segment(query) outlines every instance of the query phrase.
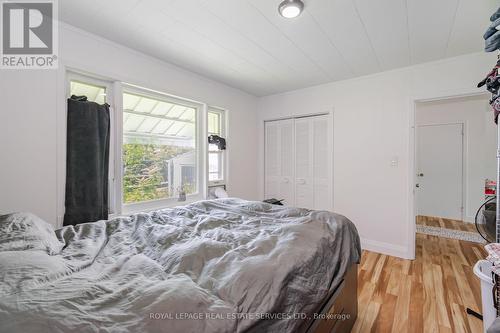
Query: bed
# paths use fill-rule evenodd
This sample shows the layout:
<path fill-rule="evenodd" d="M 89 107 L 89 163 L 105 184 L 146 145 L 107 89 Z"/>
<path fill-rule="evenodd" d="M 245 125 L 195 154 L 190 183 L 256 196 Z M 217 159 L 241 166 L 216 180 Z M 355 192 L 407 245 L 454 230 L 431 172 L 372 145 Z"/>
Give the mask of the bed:
<path fill-rule="evenodd" d="M 204 201 L 173 208 L 62 228 L 54 231 L 50 225 L 32 214 L 18 213 L 0 216 L 0 332 L 219 332 L 349 332 L 356 317 L 356 267 L 361 254 L 358 234 L 352 222 L 343 216 L 328 212 L 277 206 L 264 203 L 230 198 Z"/>

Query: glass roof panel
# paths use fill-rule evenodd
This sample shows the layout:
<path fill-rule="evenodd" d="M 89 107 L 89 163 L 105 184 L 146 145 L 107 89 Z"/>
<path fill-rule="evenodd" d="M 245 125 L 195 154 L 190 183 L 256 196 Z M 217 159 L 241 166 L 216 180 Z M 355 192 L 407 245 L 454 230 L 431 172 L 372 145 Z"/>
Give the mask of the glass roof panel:
<path fill-rule="evenodd" d="M 125 93 L 123 95 L 123 109 L 126 110 L 133 110 L 139 101 L 141 97 L 136 95 Z"/>
<path fill-rule="evenodd" d="M 128 118 L 124 123 L 124 127 L 123 129 L 125 132 L 136 131 L 143 121 L 145 117 L 133 114 L 130 114 Z"/>
<path fill-rule="evenodd" d="M 187 137 L 189 137 L 190 138 L 195 136 L 195 128 L 194 124 L 185 124 L 186 126 L 179 131 L 178 136 Z"/>
<path fill-rule="evenodd" d="M 169 112 L 167 115 L 169 117 L 177 118 L 183 114 L 186 110 L 187 109 L 185 106 L 179 105 L 175 105 Z"/>
<path fill-rule="evenodd" d="M 123 122 L 125 123 L 129 118 L 131 114 L 130 113 L 126 113 L 126 111 L 123 115 Z"/>
<path fill-rule="evenodd" d="M 184 120 L 193 121 L 194 123 L 195 119 L 195 109 L 191 108 L 186 108 L 185 112 L 181 115 L 179 117 L 180 119 Z"/>
<path fill-rule="evenodd" d="M 165 135 L 173 136 L 177 135 L 177 134 L 182 128 L 186 123 L 182 122 L 174 122 L 174 124 L 166 131 Z"/>
<path fill-rule="evenodd" d="M 166 132 L 166 131 L 174 122 L 170 120 L 161 120 L 159 124 L 153 129 L 151 133 L 156 134 L 162 134 Z"/>
<path fill-rule="evenodd" d="M 124 93 L 124 113 L 123 117 L 124 125 L 124 133 L 131 135 L 133 131 L 142 136 L 142 140 L 148 137 L 160 139 L 164 141 L 169 137 L 168 140 L 182 140 L 196 138 L 196 128 L 195 124 L 196 118 L 196 108 L 184 106 L 166 101 L 145 96 Z"/>
<path fill-rule="evenodd" d="M 106 103 L 106 91 L 105 87 L 102 87 L 89 84 L 83 83 L 76 81 L 70 81 L 70 95 L 82 96 L 86 96 L 89 101 L 95 102 L 99 104 L 103 104 Z"/>
<path fill-rule="evenodd" d="M 133 111 L 144 113 L 151 113 L 152 111 L 156 106 L 159 102 L 159 101 L 152 99 L 144 97 L 142 97 L 139 101 L 139 103 L 134 107 Z"/>
<path fill-rule="evenodd" d="M 151 113 L 157 115 L 163 115 L 163 116 L 167 114 L 169 110 L 173 107 L 173 104 L 168 103 L 164 102 L 160 102 L 152 111 Z"/>
<path fill-rule="evenodd" d="M 144 121 L 141 124 L 137 130 L 137 132 L 146 133 L 151 133 L 151 132 L 156 125 L 161 121 L 161 119 L 149 117 L 144 117 Z"/>

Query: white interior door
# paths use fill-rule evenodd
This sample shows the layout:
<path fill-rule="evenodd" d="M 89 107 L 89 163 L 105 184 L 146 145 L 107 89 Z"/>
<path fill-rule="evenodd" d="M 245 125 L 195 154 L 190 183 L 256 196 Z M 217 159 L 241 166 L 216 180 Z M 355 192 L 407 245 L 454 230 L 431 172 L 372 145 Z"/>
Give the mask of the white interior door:
<path fill-rule="evenodd" d="M 311 209 L 314 207 L 313 186 L 313 162 L 314 158 L 313 149 L 313 143 L 314 139 L 313 134 L 313 128 L 311 118 L 307 117 L 308 118 L 300 118 L 295 120 L 295 198 L 296 206 L 302 208 L 307 208 Z"/>
<path fill-rule="evenodd" d="M 417 126 L 417 143 L 417 209 L 418 215 L 440 217 L 459 220 L 462 220 L 463 208 L 463 124 L 445 124 L 439 125 Z"/>

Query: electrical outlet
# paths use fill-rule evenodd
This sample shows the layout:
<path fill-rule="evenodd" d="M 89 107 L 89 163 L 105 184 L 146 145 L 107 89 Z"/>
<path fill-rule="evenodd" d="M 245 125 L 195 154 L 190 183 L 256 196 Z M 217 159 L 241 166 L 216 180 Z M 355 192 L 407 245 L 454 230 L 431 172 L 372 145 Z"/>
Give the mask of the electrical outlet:
<path fill-rule="evenodd" d="M 398 156 L 394 156 L 391 160 L 391 167 L 397 167 L 399 163 L 399 159 Z"/>

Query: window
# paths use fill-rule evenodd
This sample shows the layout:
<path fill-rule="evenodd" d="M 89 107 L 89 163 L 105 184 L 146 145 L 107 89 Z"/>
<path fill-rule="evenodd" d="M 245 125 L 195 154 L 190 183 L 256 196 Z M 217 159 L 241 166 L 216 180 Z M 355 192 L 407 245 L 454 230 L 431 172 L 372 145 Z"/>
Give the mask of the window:
<path fill-rule="evenodd" d="M 101 104 L 109 103 L 111 113 L 111 126 L 109 190 L 110 215 L 157 209 L 175 204 L 186 194 L 186 200 L 200 200 L 208 191 L 208 186 L 225 185 L 226 172 L 225 163 L 226 151 L 220 151 L 216 145 L 207 145 L 206 133 L 226 137 L 226 114 L 224 110 L 207 106 L 203 104 L 111 80 L 100 79 L 72 72 L 67 72 L 67 95 L 86 96 L 89 101 Z M 200 126 L 202 118 L 207 121 L 205 129 Z M 64 203 L 64 191 L 59 199 Z"/>
<path fill-rule="evenodd" d="M 111 105 L 110 110 L 112 120 L 114 116 L 113 114 L 112 99 L 107 96 L 112 96 L 112 83 L 108 81 L 82 75 L 75 73 L 68 73 L 69 83 L 68 98 L 73 95 L 80 96 L 86 96 L 88 101 L 95 102 L 99 104 L 107 103 Z M 115 162 L 114 158 L 115 154 L 114 150 L 115 144 L 115 129 L 112 123 L 111 128 L 111 134 L 109 160 L 109 187 L 109 199 L 108 197 L 109 206 L 108 210 L 110 214 L 116 213 L 117 209 L 116 203 Z"/>
<path fill-rule="evenodd" d="M 209 144 L 208 153 L 209 169 L 208 176 L 209 184 L 213 185 L 225 183 L 225 151 L 218 149 L 217 145 Z M 209 108 L 207 116 L 208 130 L 208 135 L 217 135 L 221 137 L 225 137 L 225 111 L 223 110 L 213 108 Z"/>
<path fill-rule="evenodd" d="M 187 101 L 179 100 L 160 94 L 144 91 L 127 89 L 123 94 L 123 144 L 122 148 L 123 162 L 123 203 L 126 205 L 177 198 L 182 192 L 189 196 L 199 193 L 200 185 L 198 174 L 200 170 L 197 135 L 199 105 Z"/>

